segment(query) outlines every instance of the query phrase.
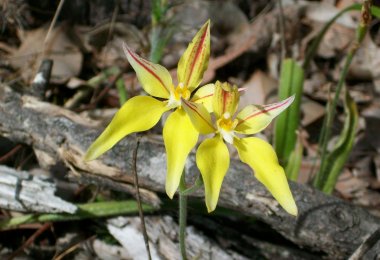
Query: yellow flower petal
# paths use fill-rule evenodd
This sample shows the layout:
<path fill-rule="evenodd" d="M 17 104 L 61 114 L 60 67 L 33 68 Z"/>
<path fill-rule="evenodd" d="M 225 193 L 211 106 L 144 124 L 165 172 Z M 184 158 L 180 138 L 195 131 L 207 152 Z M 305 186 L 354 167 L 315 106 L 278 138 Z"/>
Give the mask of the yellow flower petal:
<path fill-rule="evenodd" d="M 204 140 L 199 147 L 196 154 L 196 162 L 199 169 L 201 173 L 205 188 L 205 195 L 206 205 L 209 213 L 216 208 L 223 180 L 229 167 L 230 160 L 228 148 L 224 143 L 222 138 L 218 135 L 213 138 Z"/>
<path fill-rule="evenodd" d="M 207 21 L 195 36 L 192 41 L 188 46 L 185 52 L 182 56 L 178 64 L 177 74 L 179 83 L 183 83 L 190 91 L 194 90 L 200 83 L 202 80 L 204 72 L 207 68 L 210 54 L 210 21 Z"/>
<path fill-rule="evenodd" d="M 163 136 L 166 150 L 167 160 L 166 192 L 169 197 L 172 198 L 177 190 L 187 157 L 190 152 L 196 144 L 198 139 L 199 134 L 197 130 L 195 129 L 186 113 L 182 109 L 178 109 L 170 115 L 165 123 L 163 131 Z"/>
<path fill-rule="evenodd" d="M 155 98 L 147 96 L 136 96 L 127 101 L 114 116 L 111 122 L 103 132 L 89 148 L 84 158 L 86 160 L 91 160 L 95 159 L 110 149 L 119 141 L 128 134 L 135 132 L 139 132 L 147 130 L 153 127 L 157 123 L 164 112 L 168 110 L 165 103 L 157 100 Z"/>
<path fill-rule="evenodd" d="M 201 87 L 197 90 L 193 96 L 190 101 L 196 103 L 200 103 L 204 105 L 208 112 L 212 112 L 212 103 L 215 86 L 214 84 L 208 84 Z"/>
<path fill-rule="evenodd" d="M 238 89 L 236 85 L 233 86 L 226 82 L 224 83 L 217 81 L 215 84 L 215 89 L 213 99 L 213 111 L 215 114 L 217 118 L 222 118 L 222 117 L 226 112 L 229 116 L 233 116 L 235 113 L 238 105 L 239 99 L 239 94 Z"/>
<path fill-rule="evenodd" d="M 139 81 L 142 86 L 146 92 L 152 96 L 163 98 L 169 98 L 170 94 L 170 90 L 172 87 L 172 79 L 170 74 L 168 70 L 161 65 L 152 63 L 144 59 L 139 56 L 134 52 L 124 43 L 123 45 L 124 51 L 129 62 L 135 71 L 137 75 Z"/>
<path fill-rule="evenodd" d="M 237 149 L 242 162 L 246 163 L 254 170 L 256 178 L 270 191 L 273 196 L 288 213 L 297 217 L 298 211 L 296 205 L 288 184 L 285 173 L 282 167 L 278 164 L 278 160 L 275 152 L 269 143 L 255 137 L 249 137 L 251 138 L 235 139 L 234 145 Z"/>
<path fill-rule="evenodd" d="M 254 105 L 250 105 L 246 107 L 241 111 L 237 115 L 238 122 L 235 131 L 239 133 L 248 134 L 254 134 L 259 132 L 266 128 L 271 122 L 274 118 L 291 105 L 294 99 L 294 96 L 292 96 L 280 102 L 263 106 Z"/>
<path fill-rule="evenodd" d="M 184 109 L 189 117 L 190 117 L 191 121 L 196 129 L 202 134 L 207 134 L 215 132 L 215 129 L 211 120 L 211 117 L 209 113 L 203 105 L 201 104 L 194 103 L 181 99 L 183 109 Z"/>

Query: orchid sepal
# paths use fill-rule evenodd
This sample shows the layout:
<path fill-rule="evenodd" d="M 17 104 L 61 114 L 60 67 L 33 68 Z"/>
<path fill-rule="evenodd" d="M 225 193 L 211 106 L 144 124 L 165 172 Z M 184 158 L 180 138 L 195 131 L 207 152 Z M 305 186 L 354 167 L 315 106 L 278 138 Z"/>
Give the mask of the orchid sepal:
<path fill-rule="evenodd" d="M 196 156 L 196 162 L 199 169 L 201 173 L 204 184 L 205 190 L 205 198 L 207 209 L 209 213 L 215 210 L 218 200 L 223 181 L 229 167 L 230 159 L 229 152 L 227 147 L 224 143 L 222 138 L 218 134 L 213 138 L 207 139 L 201 143 L 197 151 Z M 209 162 L 213 162 L 212 164 Z"/>
<path fill-rule="evenodd" d="M 123 42 L 123 48 L 128 61 L 135 71 L 138 79 L 141 85 L 146 92 L 152 96 L 162 98 L 169 98 L 171 92 L 172 84 L 172 78 L 169 71 L 164 67 L 158 64 L 153 63 L 146 60 L 142 58 L 134 52 Z"/>
<path fill-rule="evenodd" d="M 268 189 L 273 196 L 286 211 L 293 216 L 297 216 L 298 212 L 293 196 L 290 190 L 288 182 L 283 168 L 279 165 L 276 153 L 275 152 L 270 144 L 259 138 L 255 137 L 247 137 L 249 138 L 234 139 L 234 145 L 238 152 L 241 161 L 249 165 L 255 173 L 255 177 Z"/>
<path fill-rule="evenodd" d="M 184 100 L 186 99 L 181 99 L 183 108 L 186 112 L 194 126 L 201 134 L 207 134 L 215 132 L 215 128 L 211 119 L 211 117 L 209 113 L 205 107 L 201 104 L 191 102 Z"/>
<path fill-rule="evenodd" d="M 180 179 L 183 172 L 188 155 L 192 149 L 193 149 L 197 142 L 199 134 L 192 124 L 190 119 L 182 109 L 177 109 L 176 111 L 169 115 L 165 123 L 163 131 L 163 135 L 167 158 L 167 167 L 166 186 L 165 186 L 167 195 L 172 199 L 179 185 Z"/>
<path fill-rule="evenodd" d="M 191 102 L 203 104 L 205 108 L 206 108 L 209 113 L 213 112 L 213 97 L 215 89 L 215 84 L 211 83 L 203 86 L 196 90 L 194 94 L 191 98 L 190 100 Z"/>
<path fill-rule="evenodd" d="M 236 118 L 238 122 L 235 128 L 236 133 L 249 134 L 255 134 L 261 131 L 267 127 L 276 116 L 277 116 L 288 107 L 291 105 L 294 100 L 294 95 L 288 98 L 279 102 L 267 105 L 262 106 L 256 105 L 250 105 L 241 110 L 237 115 Z"/>
<path fill-rule="evenodd" d="M 168 110 L 167 104 L 152 97 L 146 96 L 136 96 L 127 101 L 114 116 L 111 122 L 102 133 L 89 148 L 86 153 L 84 159 L 88 161 L 95 159 L 110 149 L 119 141 L 124 137 L 129 134 L 136 132 L 144 131 L 148 130 L 157 124 L 163 113 Z"/>
<path fill-rule="evenodd" d="M 207 68 L 210 54 L 210 21 L 208 20 L 202 27 L 195 36 L 180 59 L 177 70 L 178 82 L 183 84 L 188 87 L 189 90 L 192 91 L 201 83 L 204 73 Z"/>

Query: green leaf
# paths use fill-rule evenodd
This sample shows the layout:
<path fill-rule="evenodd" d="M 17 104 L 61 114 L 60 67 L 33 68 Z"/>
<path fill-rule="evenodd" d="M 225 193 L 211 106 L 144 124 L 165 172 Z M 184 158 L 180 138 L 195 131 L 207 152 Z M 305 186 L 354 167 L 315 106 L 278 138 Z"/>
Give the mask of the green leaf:
<path fill-rule="evenodd" d="M 120 107 L 127 101 L 128 97 L 128 95 L 125 86 L 124 80 L 122 77 L 118 79 L 115 84 L 118 91 L 119 97 Z"/>
<path fill-rule="evenodd" d="M 92 218 L 96 218 L 113 216 L 129 214 L 138 214 L 138 207 L 136 201 L 106 201 L 102 202 L 90 203 L 78 205 L 78 209 L 75 214 L 61 213 L 37 214 L 29 214 L 4 220 L 0 222 L 0 229 L 8 228 L 23 224 L 29 223 L 46 222 L 50 221 L 54 222 L 61 221 L 69 221 L 85 219 Z M 150 211 L 154 211 L 152 207 L 148 205 L 142 205 L 145 212 Z"/>
<path fill-rule="evenodd" d="M 282 63 L 281 74 L 280 78 L 279 99 L 282 100 L 290 96 L 295 95 L 295 99 L 292 105 L 279 116 L 276 122 L 275 131 L 275 149 L 280 161 L 285 165 L 289 159 L 289 157 L 295 146 L 297 138 L 296 131 L 299 125 L 300 113 L 300 107 L 303 88 L 304 73 L 302 68 L 292 59 L 285 59 Z"/>
<path fill-rule="evenodd" d="M 326 159 L 326 163 L 323 164 L 323 168 L 319 172 L 322 176 L 326 176 L 325 180 L 322 184 L 322 191 L 329 194 L 333 191 L 338 178 L 348 158 L 353 146 L 358 119 L 358 113 L 356 104 L 352 98 L 347 90 L 345 92 L 345 97 L 344 101 L 346 118 L 345 121 L 344 126 L 337 143 L 333 150 L 327 155 Z"/>
<path fill-rule="evenodd" d="M 380 18 L 380 8 L 376 6 L 371 6 L 371 14 L 377 18 Z"/>
<path fill-rule="evenodd" d="M 288 163 L 285 170 L 287 176 L 289 180 L 297 181 L 301 165 L 303 152 L 303 146 L 301 138 L 298 138 L 297 141 L 295 149 L 292 151 L 289 157 Z"/>

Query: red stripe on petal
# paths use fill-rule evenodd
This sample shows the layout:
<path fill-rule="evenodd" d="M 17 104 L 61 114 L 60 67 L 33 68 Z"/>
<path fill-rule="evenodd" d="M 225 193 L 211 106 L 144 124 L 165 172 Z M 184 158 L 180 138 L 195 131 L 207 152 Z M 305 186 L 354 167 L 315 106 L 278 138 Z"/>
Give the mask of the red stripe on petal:
<path fill-rule="evenodd" d="M 208 32 L 208 25 L 203 34 L 201 38 L 200 43 L 197 47 L 196 53 L 194 58 L 190 67 L 190 73 L 189 73 L 187 78 L 185 82 L 184 81 L 185 86 L 188 86 L 188 82 L 189 82 L 193 73 L 194 68 L 196 63 L 198 59 L 198 57 L 201 53 L 206 36 Z M 204 59 L 200 59 L 202 63 L 202 61 Z"/>
<path fill-rule="evenodd" d="M 261 114 L 266 113 L 283 106 L 294 100 L 292 99 L 287 99 L 285 102 L 281 103 L 276 106 L 270 107 L 271 108 L 261 110 L 249 116 L 238 122 L 237 126 L 252 118 Z"/>
<path fill-rule="evenodd" d="M 203 99 L 210 97 L 211 97 L 215 94 L 210 94 L 208 95 L 207 95 L 200 97 L 196 99 L 192 99 L 192 102 L 196 102 Z"/>
<path fill-rule="evenodd" d="M 192 102 L 187 102 L 186 100 L 182 99 L 182 100 L 185 104 L 188 107 L 193 111 L 204 121 L 213 129 L 215 129 L 213 125 L 209 123 L 209 121 L 202 116 L 198 111 L 196 105 L 191 103 Z"/>
<path fill-rule="evenodd" d="M 125 51 L 127 51 L 130 56 L 141 66 L 158 80 L 164 89 L 169 93 L 170 93 L 169 91 L 159 76 L 153 71 L 154 69 L 151 64 L 144 60 L 145 59 L 140 59 L 137 57 L 135 55 L 128 47 L 124 46 L 123 46 Z M 152 68 L 148 68 L 148 66 L 150 67 Z"/>
<path fill-rule="evenodd" d="M 222 89 L 223 97 L 223 102 L 222 115 L 225 113 L 226 109 L 227 98 L 229 97 L 229 93 L 227 91 L 223 90 Z"/>

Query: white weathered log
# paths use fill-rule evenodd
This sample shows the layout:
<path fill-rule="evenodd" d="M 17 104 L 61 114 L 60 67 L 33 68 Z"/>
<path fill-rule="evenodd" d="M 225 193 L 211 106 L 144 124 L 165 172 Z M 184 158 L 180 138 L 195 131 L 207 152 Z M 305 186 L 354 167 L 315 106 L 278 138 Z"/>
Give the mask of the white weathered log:
<path fill-rule="evenodd" d="M 147 231 L 150 242 L 150 249 L 153 260 L 168 259 L 181 259 L 178 240 L 178 224 L 169 216 L 161 217 L 145 217 Z M 139 260 L 143 260 L 148 259 L 143 237 L 141 230 L 140 218 L 136 217 L 118 217 L 107 221 L 107 227 L 110 232 L 128 252 L 132 259 Z M 226 260 L 234 259 L 237 260 L 246 260 L 249 259 L 236 252 L 224 249 L 209 238 L 205 236 L 194 227 L 188 226 L 186 229 L 186 246 L 189 259 Z"/>
<path fill-rule="evenodd" d="M 19 171 L 0 165 L 0 207 L 6 209 L 25 212 L 56 213 L 55 212 L 75 213 L 77 207 L 73 204 L 65 201 L 53 194 L 56 192 L 56 187 L 55 183 L 45 177 L 39 176 L 35 176 L 25 171 Z"/>

